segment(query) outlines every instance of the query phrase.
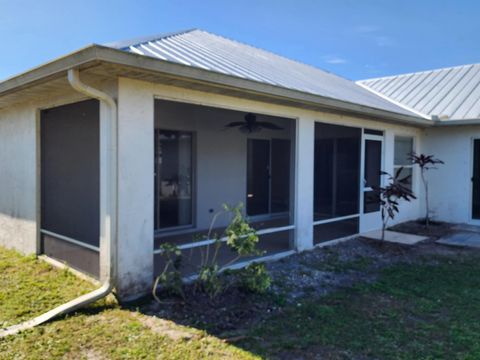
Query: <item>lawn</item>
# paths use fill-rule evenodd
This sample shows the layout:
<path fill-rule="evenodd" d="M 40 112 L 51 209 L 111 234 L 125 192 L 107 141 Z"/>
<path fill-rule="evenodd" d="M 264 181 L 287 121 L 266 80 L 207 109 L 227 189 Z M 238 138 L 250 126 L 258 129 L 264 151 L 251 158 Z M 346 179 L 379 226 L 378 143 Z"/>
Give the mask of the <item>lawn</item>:
<path fill-rule="evenodd" d="M 353 262 L 330 250 L 324 264 L 309 264 L 333 276 L 349 273 L 378 272 L 369 282 L 360 281 L 352 286 L 341 286 L 325 296 L 304 295 L 295 301 L 276 306 L 277 310 L 251 323 L 229 342 L 200 329 L 146 314 L 140 303 L 137 309 L 123 308 L 112 302 L 100 302 L 87 309 L 21 334 L 0 340 L 0 359 L 43 359 L 107 359 L 114 358 L 137 359 L 189 359 L 212 358 L 244 359 L 263 358 L 308 359 L 312 358 L 343 359 L 480 359 L 480 301 L 479 252 L 429 254 L 425 252 L 409 261 L 388 262 L 386 266 L 376 267 L 377 257 L 361 258 Z M 66 271 L 59 271 L 40 261 L 0 248 L 0 322 L 10 324 L 30 317 L 94 288 L 90 283 L 79 280 Z M 265 301 L 278 301 L 278 296 L 267 295 Z"/>
<path fill-rule="evenodd" d="M 305 299 L 286 309 L 282 314 L 269 319 L 251 330 L 251 338 L 242 345 L 258 354 L 276 356 L 288 354 L 290 358 L 296 358 L 295 354 L 307 357 L 322 353 L 322 358 L 427 359 L 480 359 L 480 353 L 480 296 L 479 255 L 460 259 L 440 258 L 432 265 L 432 258 L 422 264 L 400 264 L 384 269 L 376 282 L 338 291 L 320 299 Z"/>
<path fill-rule="evenodd" d="M 258 358 L 202 331 L 178 325 L 165 320 L 143 315 L 135 311 L 124 309 L 112 302 L 100 301 L 85 310 L 23 333 L 0 340 L 0 359 L 154 359 L 158 358 L 179 359 L 199 359 L 203 358 L 216 359 L 232 358 L 237 359 L 251 359 Z M 23 257 L 13 251 L 0 248 L 0 325 L 5 326 L 30 318 L 93 289 L 93 284 L 78 279 L 67 271 L 55 269 L 51 266 L 33 257 Z"/>

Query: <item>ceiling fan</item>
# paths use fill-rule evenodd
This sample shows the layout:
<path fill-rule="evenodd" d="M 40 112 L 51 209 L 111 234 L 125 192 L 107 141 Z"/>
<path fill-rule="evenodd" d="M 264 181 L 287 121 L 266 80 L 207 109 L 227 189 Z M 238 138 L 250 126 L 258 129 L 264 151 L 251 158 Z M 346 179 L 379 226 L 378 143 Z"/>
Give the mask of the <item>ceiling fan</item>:
<path fill-rule="evenodd" d="M 240 132 L 248 134 L 253 133 L 260 132 L 263 128 L 271 130 L 283 130 L 283 128 L 273 123 L 265 121 L 257 121 L 257 115 L 250 113 L 246 114 L 243 122 L 239 121 L 230 123 L 225 126 L 227 128 L 233 128 L 237 127 Z"/>

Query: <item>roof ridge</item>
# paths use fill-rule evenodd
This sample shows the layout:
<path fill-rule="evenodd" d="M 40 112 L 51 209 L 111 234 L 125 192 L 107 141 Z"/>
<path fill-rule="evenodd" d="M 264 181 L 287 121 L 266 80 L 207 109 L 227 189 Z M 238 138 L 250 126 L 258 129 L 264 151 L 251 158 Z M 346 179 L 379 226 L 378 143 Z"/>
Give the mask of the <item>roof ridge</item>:
<path fill-rule="evenodd" d="M 122 40 L 103 44 L 105 46 L 114 48 L 119 49 L 124 49 L 134 45 L 138 45 L 146 43 L 155 40 L 163 39 L 191 32 L 200 29 L 196 28 L 187 29 L 171 32 L 162 33 L 154 35 L 146 36 L 139 37 L 126 40 Z"/>
<path fill-rule="evenodd" d="M 425 70 L 418 71 L 386 76 L 380 77 L 370 78 L 354 81 L 358 84 L 377 80 L 385 80 L 391 78 L 396 78 L 408 76 L 417 75 L 424 73 L 427 73 L 436 72 L 455 69 L 464 68 L 470 66 L 480 65 L 480 63 L 470 63 L 472 64 L 467 64 L 451 66 L 448 67 Z"/>

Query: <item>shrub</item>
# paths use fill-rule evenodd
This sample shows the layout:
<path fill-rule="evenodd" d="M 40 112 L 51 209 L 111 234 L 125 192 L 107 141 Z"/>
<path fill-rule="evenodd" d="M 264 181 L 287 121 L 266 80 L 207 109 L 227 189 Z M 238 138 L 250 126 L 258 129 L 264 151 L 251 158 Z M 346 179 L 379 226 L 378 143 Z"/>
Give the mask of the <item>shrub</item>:
<path fill-rule="evenodd" d="M 165 260 L 165 265 L 163 270 L 158 277 L 157 277 L 153 286 L 152 295 L 158 302 L 162 302 L 156 295 L 158 287 L 166 293 L 181 296 L 185 301 L 185 296 L 183 290 L 183 283 L 180 270 L 182 261 L 182 254 L 180 249 L 175 245 L 169 243 L 165 243 L 160 246 L 161 251 L 161 255 Z"/>
<path fill-rule="evenodd" d="M 271 277 L 268 273 L 266 267 L 264 263 L 254 263 L 249 264 L 245 269 L 240 270 L 240 281 L 241 287 L 248 291 L 255 293 L 263 294 L 270 288 L 272 281 Z"/>
<path fill-rule="evenodd" d="M 198 288 L 208 294 L 210 298 L 215 298 L 223 291 L 225 286 L 219 274 L 241 258 L 246 256 L 259 255 L 262 253 L 256 249 L 259 239 L 255 229 L 251 227 L 242 212 L 244 204 L 240 203 L 236 206 L 223 205 L 223 210 L 214 215 L 207 235 L 207 239 L 214 238 L 214 242 L 206 247 L 205 251 L 202 254 L 202 259 L 196 284 Z M 218 234 L 212 235 L 212 230 L 219 215 L 230 214 L 231 218 L 229 224 L 222 235 L 226 242 L 224 242 Z M 218 263 L 219 250 L 224 243 L 237 255 L 226 264 L 222 265 Z"/>
<path fill-rule="evenodd" d="M 385 238 L 385 232 L 389 220 L 394 218 L 396 213 L 399 213 L 399 201 L 403 199 L 408 202 L 416 198 L 411 189 L 410 189 L 405 185 L 409 182 L 410 175 L 402 178 L 400 176 L 403 170 L 403 166 L 397 170 L 393 176 L 383 171 L 380 174 L 388 176 L 389 183 L 385 186 L 374 186 L 373 188 L 380 203 L 382 223 L 382 234 L 381 232 L 382 242 Z"/>
<path fill-rule="evenodd" d="M 222 280 L 220 277 L 220 270 L 218 264 L 214 264 L 212 265 L 205 266 L 200 269 L 198 277 L 197 282 L 202 291 L 204 292 L 212 299 L 216 297 L 223 291 L 224 287 Z"/>

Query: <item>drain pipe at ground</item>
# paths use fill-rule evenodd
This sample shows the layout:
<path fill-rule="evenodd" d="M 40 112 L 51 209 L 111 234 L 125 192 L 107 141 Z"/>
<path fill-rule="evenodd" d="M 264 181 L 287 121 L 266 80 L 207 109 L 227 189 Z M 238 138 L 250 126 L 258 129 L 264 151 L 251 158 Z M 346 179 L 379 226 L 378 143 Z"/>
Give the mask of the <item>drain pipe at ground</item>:
<path fill-rule="evenodd" d="M 109 295 L 114 288 L 116 281 L 116 263 L 117 259 L 116 232 L 117 206 L 116 202 L 117 188 L 117 106 L 113 98 L 106 94 L 81 82 L 78 69 L 69 69 L 68 74 L 68 81 L 75 90 L 90 97 L 97 99 L 105 106 L 107 121 L 101 125 L 101 129 L 105 131 L 106 151 L 101 157 L 101 174 L 103 170 L 105 180 L 101 189 L 101 219 L 101 251 L 107 256 L 100 256 L 105 281 L 101 287 L 53 309 L 35 318 L 0 330 L 0 338 L 32 328 L 48 321 L 54 318 L 74 311 Z"/>

